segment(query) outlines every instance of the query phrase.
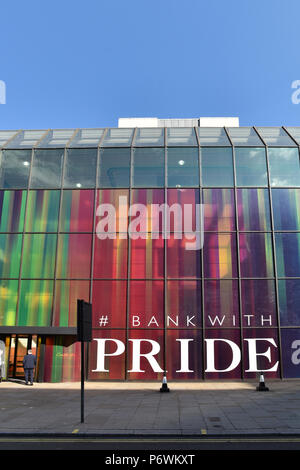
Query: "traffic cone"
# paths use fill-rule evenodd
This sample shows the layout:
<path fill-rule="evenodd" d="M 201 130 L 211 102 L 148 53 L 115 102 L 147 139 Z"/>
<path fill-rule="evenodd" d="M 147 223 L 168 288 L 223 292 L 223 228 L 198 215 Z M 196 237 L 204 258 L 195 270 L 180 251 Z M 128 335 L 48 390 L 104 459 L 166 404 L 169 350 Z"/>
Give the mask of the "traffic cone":
<path fill-rule="evenodd" d="M 264 376 L 263 372 L 260 372 L 259 385 L 256 389 L 258 391 L 269 391 L 269 388 L 265 386 L 264 377 Z"/>
<path fill-rule="evenodd" d="M 162 387 L 160 388 L 160 392 L 168 392 L 170 391 L 167 384 L 167 380 L 166 375 L 163 376 Z"/>

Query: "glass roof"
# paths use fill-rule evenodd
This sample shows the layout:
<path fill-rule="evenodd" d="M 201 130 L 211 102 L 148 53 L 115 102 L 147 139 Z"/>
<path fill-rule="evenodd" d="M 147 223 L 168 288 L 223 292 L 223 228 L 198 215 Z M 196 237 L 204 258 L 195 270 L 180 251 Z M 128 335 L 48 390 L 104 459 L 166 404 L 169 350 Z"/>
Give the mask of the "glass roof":
<path fill-rule="evenodd" d="M 185 128 L 177 127 L 179 128 L 173 128 L 169 127 L 171 128 L 167 128 L 167 146 L 198 146 L 197 139 L 195 133 L 195 131 L 193 127 Z"/>
<path fill-rule="evenodd" d="M 228 138 L 224 129 L 225 128 L 207 127 L 198 127 L 197 129 L 199 137 L 200 142 L 200 146 L 231 146 L 230 142 Z"/>
<path fill-rule="evenodd" d="M 37 148 L 61 148 L 65 147 L 73 136 L 76 131 L 75 129 L 61 129 L 57 130 L 50 130 L 40 141 L 37 145 Z"/>
<path fill-rule="evenodd" d="M 105 130 L 106 129 L 79 129 L 78 131 L 71 140 L 69 144 L 69 147 L 98 147 Z"/>
<path fill-rule="evenodd" d="M 126 146 L 131 146 L 132 139 L 134 130 L 134 128 L 127 129 L 125 128 L 109 128 L 107 132 L 101 145 L 101 146 L 106 147 L 112 147 L 117 146 L 115 147 L 123 146 L 128 147 Z"/>
<path fill-rule="evenodd" d="M 23 131 L 17 133 L 5 146 L 5 148 L 12 149 L 16 149 L 33 148 L 39 141 L 48 131 L 42 130 L 21 130 Z"/>
<path fill-rule="evenodd" d="M 295 142 L 289 136 L 282 127 L 257 127 L 256 129 L 262 138 L 268 146 L 274 146 L 285 147 L 296 146 Z"/>
<path fill-rule="evenodd" d="M 73 148 L 104 147 L 153 147 L 172 146 L 197 146 L 199 140 L 200 146 L 231 146 L 227 132 L 234 146 L 263 146 L 265 141 L 268 146 L 293 147 L 300 145 L 300 127 L 247 127 L 230 127 L 226 128 L 220 127 L 166 127 L 166 137 L 164 127 L 142 128 L 99 128 L 32 130 L 0 130 L 0 148 L 15 149 L 38 148 L 62 148 L 69 147 Z"/>
<path fill-rule="evenodd" d="M 229 127 L 231 128 L 226 128 L 233 144 L 233 145 L 238 146 L 264 146 L 263 142 L 258 136 L 254 129 L 251 127 Z"/>
<path fill-rule="evenodd" d="M 164 146 L 164 128 L 137 128 L 133 144 L 133 146 Z"/>
<path fill-rule="evenodd" d="M 15 130 L 10 130 L 6 131 L 4 130 L 0 130 L 0 150 L 6 144 L 7 144 L 9 140 L 13 138 L 19 131 Z"/>
<path fill-rule="evenodd" d="M 297 143 L 299 146 L 300 144 L 300 127 L 286 127 L 287 132 L 288 132 Z"/>

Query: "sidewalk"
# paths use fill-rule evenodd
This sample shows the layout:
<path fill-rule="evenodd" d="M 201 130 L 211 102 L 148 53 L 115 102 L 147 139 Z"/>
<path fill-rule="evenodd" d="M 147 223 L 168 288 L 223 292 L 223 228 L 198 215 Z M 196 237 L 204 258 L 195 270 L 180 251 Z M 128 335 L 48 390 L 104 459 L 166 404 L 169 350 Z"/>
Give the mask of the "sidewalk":
<path fill-rule="evenodd" d="M 21 383 L 5 382 L 0 383 L 0 434 L 61 434 L 138 435 L 212 435 L 235 434 L 300 434 L 300 380 L 280 381 L 265 380 L 270 392 L 256 392 L 257 382 L 229 382 L 169 383 L 170 393 L 159 393 L 160 383 L 148 382 L 144 383 L 122 382 L 85 382 L 85 422 L 80 424 L 80 383 L 63 383 L 57 384 L 35 383 L 33 387 L 26 386 Z"/>

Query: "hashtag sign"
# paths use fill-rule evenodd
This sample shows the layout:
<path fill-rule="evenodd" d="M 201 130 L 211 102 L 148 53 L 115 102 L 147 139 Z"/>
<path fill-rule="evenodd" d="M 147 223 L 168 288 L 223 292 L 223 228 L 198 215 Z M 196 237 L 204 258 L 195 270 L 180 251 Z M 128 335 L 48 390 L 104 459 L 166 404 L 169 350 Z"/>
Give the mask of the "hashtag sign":
<path fill-rule="evenodd" d="M 105 326 L 108 324 L 108 316 L 106 316 L 102 315 L 99 319 L 99 325 L 100 327 Z"/>

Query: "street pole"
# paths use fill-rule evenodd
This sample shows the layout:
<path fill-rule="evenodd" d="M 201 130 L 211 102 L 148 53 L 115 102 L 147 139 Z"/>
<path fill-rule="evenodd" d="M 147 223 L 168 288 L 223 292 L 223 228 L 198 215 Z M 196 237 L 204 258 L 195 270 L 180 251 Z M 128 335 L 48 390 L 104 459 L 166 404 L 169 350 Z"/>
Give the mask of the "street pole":
<path fill-rule="evenodd" d="M 81 423 L 84 423 L 84 380 L 85 376 L 84 357 L 84 343 L 85 342 L 81 341 Z"/>

